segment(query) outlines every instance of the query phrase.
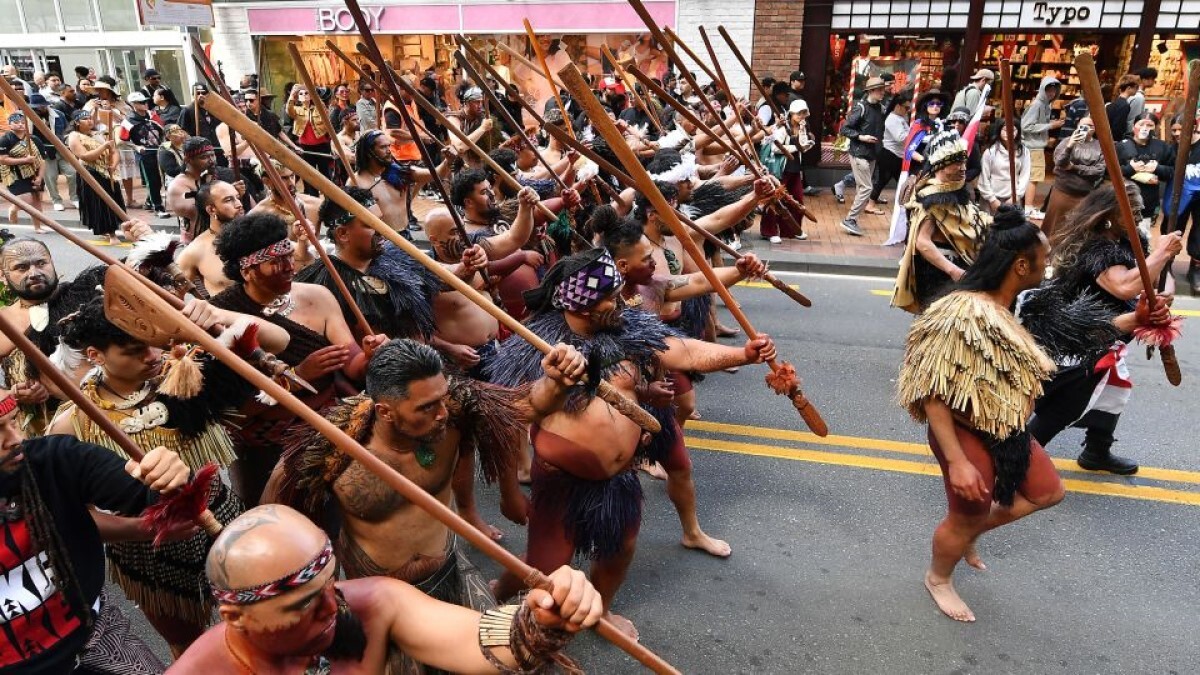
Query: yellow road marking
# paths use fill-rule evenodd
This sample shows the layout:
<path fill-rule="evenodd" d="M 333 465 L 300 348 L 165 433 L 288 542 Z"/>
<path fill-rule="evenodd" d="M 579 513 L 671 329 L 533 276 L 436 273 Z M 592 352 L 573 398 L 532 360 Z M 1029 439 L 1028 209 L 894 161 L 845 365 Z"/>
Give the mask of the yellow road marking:
<path fill-rule="evenodd" d="M 1200 310 L 1175 308 L 1171 311 L 1177 315 L 1187 317 L 1200 317 Z M 889 297 L 893 294 L 893 290 L 877 289 L 872 289 L 868 292 L 873 296 Z"/>
<path fill-rule="evenodd" d="M 823 438 L 809 432 L 767 428 L 714 422 L 703 420 L 691 420 L 685 428 L 689 431 L 701 431 L 775 440 L 800 442 L 831 446 L 891 452 L 928 457 L 933 457 L 926 444 L 860 437 L 831 435 Z M 1200 484 L 1200 472 L 1142 466 L 1137 474 L 1140 478 L 1180 483 Z M 1077 466 L 1072 460 L 1051 458 L 1058 470 L 1087 475 L 1097 475 Z"/>
<path fill-rule="evenodd" d="M 869 291 L 873 295 L 878 296 L 889 297 L 893 294 L 892 290 L 877 289 L 873 289 Z"/>
<path fill-rule="evenodd" d="M 688 438 L 689 448 L 756 456 L 854 467 L 930 476 L 941 476 L 940 467 L 935 463 L 829 452 L 800 448 L 782 448 L 770 446 L 712 439 Z M 1119 483 L 1098 482 L 1068 478 L 1061 480 L 1067 490 L 1080 493 L 1187 505 L 1200 506 L 1200 493 L 1149 486 L 1137 486 Z"/>

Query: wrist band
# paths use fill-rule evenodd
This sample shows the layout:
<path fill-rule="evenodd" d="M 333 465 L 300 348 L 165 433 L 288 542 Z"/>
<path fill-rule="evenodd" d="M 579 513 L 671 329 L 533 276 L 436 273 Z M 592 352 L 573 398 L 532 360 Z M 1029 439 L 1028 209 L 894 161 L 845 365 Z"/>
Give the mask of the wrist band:
<path fill-rule="evenodd" d="M 583 673 L 576 664 L 559 652 L 572 637 L 568 631 L 544 628 L 536 621 L 531 610 L 525 604 L 500 606 L 482 613 L 479 623 L 479 637 L 481 652 L 491 665 L 505 675 L 552 672 Z M 507 647 L 518 665 L 515 669 L 505 665 L 492 651 L 498 647 Z"/>

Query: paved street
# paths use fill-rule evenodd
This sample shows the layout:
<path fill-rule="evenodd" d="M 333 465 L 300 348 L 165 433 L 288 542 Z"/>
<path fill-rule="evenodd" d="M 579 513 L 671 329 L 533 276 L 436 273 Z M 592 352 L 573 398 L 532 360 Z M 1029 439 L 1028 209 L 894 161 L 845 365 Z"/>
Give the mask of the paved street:
<path fill-rule="evenodd" d="M 789 275 L 815 302 L 805 310 L 770 288 L 738 287 L 737 296 L 759 329 L 776 337 L 782 357 L 797 364 L 808 394 L 828 421 L 831 435 L 823 440 L 807 433 L 791 406 L 765 388 L 762 367 L 712 375 L 698 387 L 700 419 L 686 429 L 695 465 L 701 520 L 709 533 L 729 540 L 735 554 L 721 561 L 678 546 L 679 527 L 663 485 L 644 477 L 646 504 L 639 551 L 615 609 L 637 623 L 644 643 L 687 673 L 1199 673 L 1200 543 L 1200 458 L 1195 451 L 1194 399 L 1200 388 L 1200 328 L 1188 324 L 1178 349 L 1185 383 L 1177 389 L 1167 384 L 1158 361 L 1147 362 L 1141 348 L 1131 349 L 1134 396 L 1118 430 L 1118 450 L 1144 463 L 1142 473 L 1126 480 L 1082 471 L 1072 462 L 1083 434 L 1068 431 L 1049 447 L 1068 486 L 1068 497 L 1056 508 L 984 537 L 980 548 L 990 571 L 961 570 L 958 589 L 980 618 L 976 625 L 959 625 L 939 615 L 921 584 L 931 531 L 945 511 L 942 485 L 921 428 L 891 401 L 909 315 L 887 307 L 886 279 Z M 571 649 L 591 673 L 637 672 L 632 660 L 588 634 Z M 62 276 L 72 277 L 86 261 L 55 236 L 48 236 Z M 524 551 L 524 531 L 509 525 L 505 544 L 514 552 Z M 1200 317 L 1200 300 L 1183 297 L 1176 306 L 1190 317 Z M 480 494 L 489 516 L 500 520 L 493 489 Z M 491 574 L 496 567 L 473 556 Z"/>

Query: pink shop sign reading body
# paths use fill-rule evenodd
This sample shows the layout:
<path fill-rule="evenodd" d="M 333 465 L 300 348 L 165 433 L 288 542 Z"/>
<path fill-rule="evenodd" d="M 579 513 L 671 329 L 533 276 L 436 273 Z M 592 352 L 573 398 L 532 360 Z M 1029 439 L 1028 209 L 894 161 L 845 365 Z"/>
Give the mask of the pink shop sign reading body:
<path fill-rule="evenodd" d="M 410 34 L 474 32 L 524 32 L 522 18 L 530 17 L 535 29 L 541 32 L 573 33 L 622 32 L 641 32 L 645 26 L 627 2 L 589 2 L 560 2 L 374 5 L 363 7 L 371 30 L 379 33 Z M 315 7 L 249 8 L 248 14 L 250 33 L 258 35 L 291 35 L 357 32 L 349 12 L 342 6 Z M 643 3 L 659 26 L 675 24 L 676 0 L 651 0 Z"/>

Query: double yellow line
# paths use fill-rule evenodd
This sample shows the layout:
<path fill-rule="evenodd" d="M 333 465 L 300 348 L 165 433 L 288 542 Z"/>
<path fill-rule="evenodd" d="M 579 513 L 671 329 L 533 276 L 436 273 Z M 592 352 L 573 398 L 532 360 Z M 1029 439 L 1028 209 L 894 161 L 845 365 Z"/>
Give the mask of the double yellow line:
<path fill-rule="evenodd" d="M 1200 317 L 1200 310 L 1186 309 L 1173 308 L 1172 313 L 1176 315 L 1187 317 Z M 873 289 L 869 291 L 871 295 L 886 297 L 891 297 L 893 292 L 892 290 L 882 289 Z"/>
<path fill-rule="evenodd" d="M 875 438 L 831 435 L 823 438 L 807 432 L 696 420 L 686 424 L 688 448 L 704 450 L 931 476 L 941 476 L 940 468 L 926 445 Z M 1072 492 L 1187 505 L 1200 506 L 1200 492 L 1139 483 L 1147 480 L 1166 484 L 1200 485 L 1200 472 L 1142 466 L 1135 478 L 1139 484 L 1082 469 L 1073 461 L 1053 458 L 1056 468 L 1069 476 L 1063 478 L 1064 487 Z M 732 440 L 727 437 L 771 441 L 777 443 L 768 443 Z M 824 446 L 832 449 L 815 449 L 806 445 Z M 913 457 L 921 459 L 898 458 L 894 455 Z"/>

